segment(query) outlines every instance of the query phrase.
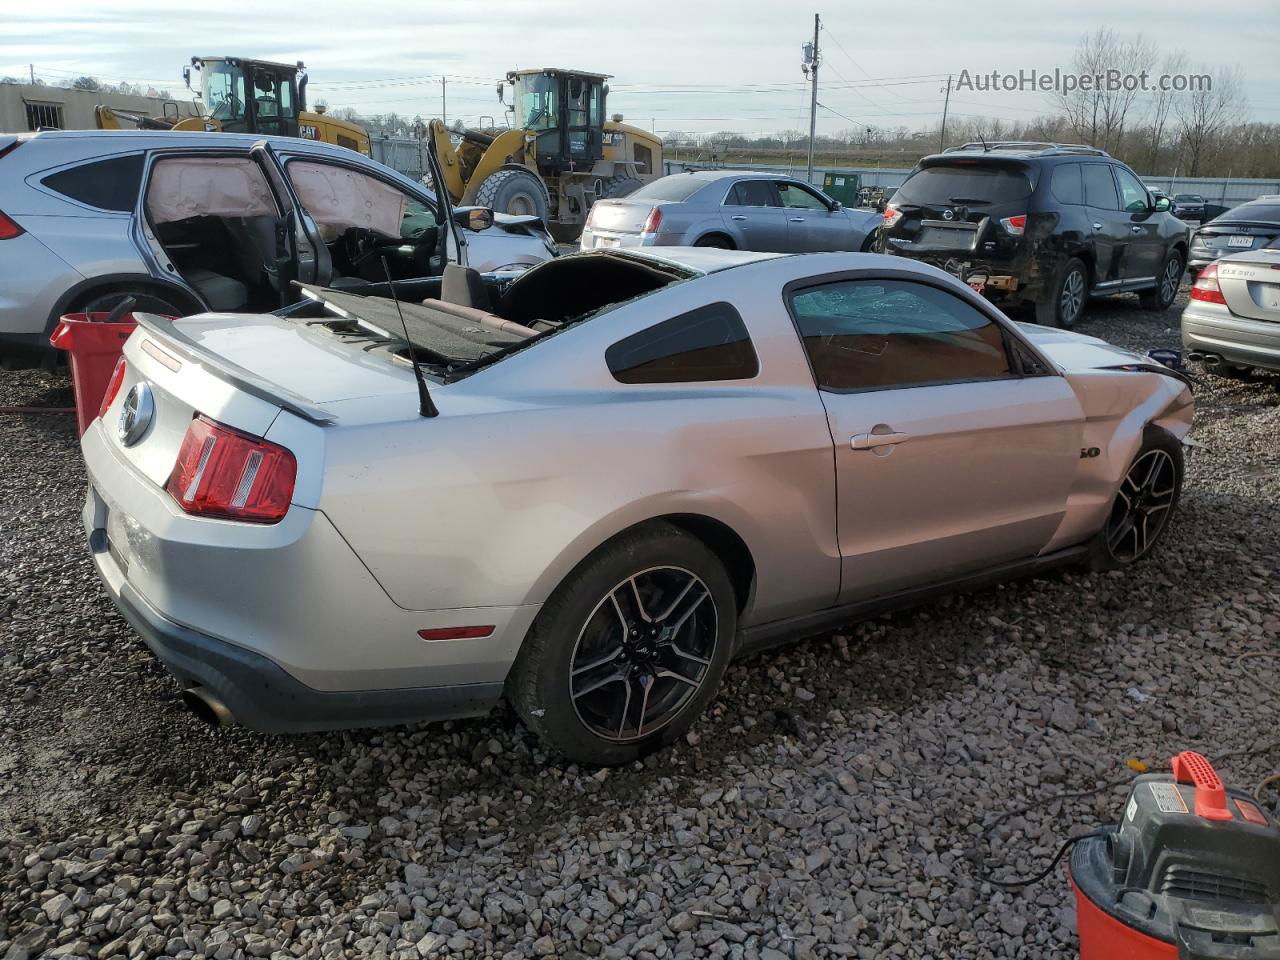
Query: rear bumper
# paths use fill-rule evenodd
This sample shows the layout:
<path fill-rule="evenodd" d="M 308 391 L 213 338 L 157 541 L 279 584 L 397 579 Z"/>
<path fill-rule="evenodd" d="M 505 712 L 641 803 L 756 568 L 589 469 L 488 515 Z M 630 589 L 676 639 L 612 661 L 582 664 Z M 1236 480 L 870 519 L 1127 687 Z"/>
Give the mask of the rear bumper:
<path fill-rule="evenodd" d="M 1012 257 L 984 257 L 969 251 L 943 251 L 913 248 L 905 245 L 895 245 L 890 238 L 882 244 L 884 252 L 931 264 L 965 282 L 971 277 L 986 280 L 982 293 L 992 300 L 1027 301 L 1038 302 L 1053 295 L 1056 272 L 1061 266 L 1056 257 L 1037 256 L 1022 248 Z"/>
<path fill-rule="evenodd" d="M 1181 324 L 1182 341 L 1185 352 L 1217 355 L 1232 365 L 1258 367 L 1280 371 L 1280 323 L 1251 320 L 1236 316 L 1225 306 L 1194 302 L 1182 313 Z"/>
<path fill-rule="evenodd" d="M 288 733 L 391 725 L 409 722 L 479 715 L 489 711 L 502 695 L 503 683 L 482 683 L 440 687 L 352 691 L 322 691 L 306 686 L 263 655 L 175 623 L 162 615 L 125 582 L 116 593 L 98 560 L 99 574 L 118 609 L 168 671 L 183 682 L 206 686 L 224 702 L 239 724 L 265 733 Z M 100 544 L 94 548 L 95 560 L 107 554 L 104 532 L 98 530 Z"/>
<path fill-rule="evenodd" d="M 346 728 L 482 714 L 500 697 L 508 670 L 538 609 L 537 605 L 410 610 L 397 606 L 385 593 L 322 512 L 295 505 L 278 525 L 247 525 L 184 515 L 165 492 L 120 457 L 97 419 L 81 438 L 90 483 L 82 517 L 90 551 L 107 593 L 167 668 L 183 681 L 209 686 L 247 726 L 269 732 Z M 492 625 L 492 634 L 482 638 L 424 640 L 417 631 L 465 625 Z"/>
<path fill-rule="evenodd" d="M 604 248 L 635 248 L 655 245 L 657 241 L 656 235 L 652 234 L 621 233 L 616 232 L 585 229 L 581 235 L 580 244 L 580 250 L 586 250 Z"/>

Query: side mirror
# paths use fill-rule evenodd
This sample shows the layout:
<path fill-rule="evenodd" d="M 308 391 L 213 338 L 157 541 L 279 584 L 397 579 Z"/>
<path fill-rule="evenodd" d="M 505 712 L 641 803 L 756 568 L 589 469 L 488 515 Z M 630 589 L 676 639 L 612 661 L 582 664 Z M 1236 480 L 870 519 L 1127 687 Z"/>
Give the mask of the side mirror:
<path fill-rule="evenodd" d="M 183 66 L 182 73 L 187 90 L 191 90 L 191 68 L 188 66 Z"/>
<path fill-rule="evenodd" d="M 1154 210 L 1157 212 L 1165 212 L 1170 210 L 1172 205 L 1170 199 L 1166 197 L 1156 199 L 1154 206 Z"/>
<path fill-rule="evenodd" d="M 831 212 L 837 212 L 843 209 L 843 206 L 841 202 L 837 200 L 832 201 Z"/>
<path fill-rule="evenodd" d="M 454 222 L 462 228 L 474 231 L 482 231 L 494 226 L 494 212 L 491 208 L 479 207 L 470 207 L 454 211 Z"/>

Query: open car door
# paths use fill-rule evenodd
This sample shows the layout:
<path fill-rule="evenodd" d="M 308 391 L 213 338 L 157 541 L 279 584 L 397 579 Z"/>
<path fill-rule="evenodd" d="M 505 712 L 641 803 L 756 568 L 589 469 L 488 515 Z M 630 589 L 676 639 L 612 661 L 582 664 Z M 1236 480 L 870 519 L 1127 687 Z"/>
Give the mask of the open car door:
<path fill-rule="evenodd" d="M 455 220 L 454 211 L 446 186 L 436 146 L 436 133 L 448 136 L 443 124 L 439 119 L 430 121 L 430 135 L 426 137 L 428 169 L 435 201 L 437 221 L 443 228 L 438 231 L 441 246 L 438 251 L 443 263 L 449 262 L 448 245 L 451 237 L 456 255 L 453 259 L 462 266 L 468 266 L 467 243 L 464 232 Z"/>
<path fill-rule="evenodd" d="M 282 161 L 269 142 L 263 139 L 252 146 L 250 154 L 262 169 L 284 209 L 284 213 L 276 237 L 276 256 L 275 267 L 278 272 L 282 306 L 297 300 L 297 289 L 292 281 L 325 285 L 332 279 L 332 265 L 328 250 L 323 241 L 318 227 L 300 203 L 285 172 Z"/>

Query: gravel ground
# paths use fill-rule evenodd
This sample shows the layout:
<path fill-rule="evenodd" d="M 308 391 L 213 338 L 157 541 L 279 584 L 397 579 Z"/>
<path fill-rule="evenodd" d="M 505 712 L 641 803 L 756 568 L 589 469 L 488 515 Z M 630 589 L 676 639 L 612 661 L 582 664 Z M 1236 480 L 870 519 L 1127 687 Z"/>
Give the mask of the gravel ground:
<path fill-rule="evenodd" d="M 1280 712 L 1274 659 L 1239 663 L 1242 653 L 1279 650 L 1280 380 L 1250 383 L 1210 380 L 1199 389 L 1198 429 L 1182 509 L 1156 560 L 1115 575 L 1066 574 L 953 598 L 738 663 L 690 741 L 623 771 L 580 770 L 546 754 L 510 716 L 381 731 L 276 738 L 203 728 L 178 705 L 177 690 L 103 596 L 87 558 L 78 517 L 84 482 L 70 416 L 0 416 L 0 956 L 259 957 L 800 957 L 1063 958 L 1076 956 L 1071 899 L 1062 874 L 1022 891 L 999 890 L 983 880 L 1039 870 L 1068 833 L 1118 819 L 1124 787 L 1069 801 L 1053 797 L 1126 778 L 1130 757 L 1158 766 L 1183 747 L 1219 757 L 1276 738 Z M 1129 346 L 1176 345 L 1177 309 L 1155 315 L 1124 298 L 1094 307 L 1082 329 Z M 69 404 L 64 375 L 0 372 L 0 404 Z M 1252 785 L 1280 764 L 1280 748 L 1220 763 L 1228 781 Z"/>

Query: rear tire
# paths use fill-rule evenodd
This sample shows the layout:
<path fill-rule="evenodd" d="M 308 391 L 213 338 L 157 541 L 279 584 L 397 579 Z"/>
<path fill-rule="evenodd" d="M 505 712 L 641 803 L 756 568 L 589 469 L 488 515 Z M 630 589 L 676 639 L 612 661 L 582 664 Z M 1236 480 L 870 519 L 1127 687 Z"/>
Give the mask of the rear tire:
<path fill-rule="evenodd" d="M 1180 253 L 1173 251 L 1162 266 L 1156 287 L 1139 293 L 1140 304 L 1143 309 L 1162 311 L 1168 309 L 1176 297 L 1183 271 L 1183 261 Z"/>
<path fill-rule="evenodd" d="M 474 201 L 477 205 L 487 207 L 497 212 L 520 216 L 536 216 L 548 221 L 550 205 L 544 184 L 537 176 L 527 169 L 518 167 L 507 167 L 498 170 L 485 179 L 475 193 Z"/>
<path fill-rule="evenodd" d="M 1181 443 L 1166 431 L 1154 426 L 1147 426 L 1142 447 L 1126 471 L 1105 524 L 1091 543 L 1089 565 L 1095 571 L 1118 569 L 1140 561 L 1150 554 L 1165 532 L 1179 503 L 1184 474 L 1184 461 Z"/>
<path fill-rule="evenodd" d="M 732 653 L 737 626 L 734 590 L 721 562 L 699 539 L 661 522 L 630 531 L 595 551 L 568 576 L 541 609 L 507 679 L 507 697 L 525 724 L 545 742 L 574 762 L 609 766 L 629 763 L 679 738 L 713 698 Z"/>
<path fill-rule="evenodd" d="M 1035 303 L 1036 322 L 1042 325 L 1067 329 L 1073 328 L 1083 314 L 1089 293 L 1088 273 L 1083 262 L 1073 257 L 1067 262 L 1049 300 Z"/>

